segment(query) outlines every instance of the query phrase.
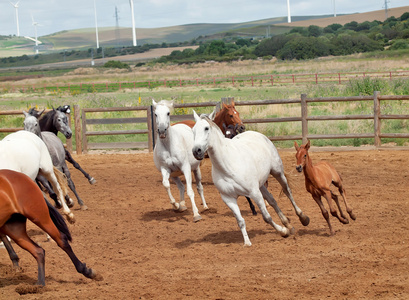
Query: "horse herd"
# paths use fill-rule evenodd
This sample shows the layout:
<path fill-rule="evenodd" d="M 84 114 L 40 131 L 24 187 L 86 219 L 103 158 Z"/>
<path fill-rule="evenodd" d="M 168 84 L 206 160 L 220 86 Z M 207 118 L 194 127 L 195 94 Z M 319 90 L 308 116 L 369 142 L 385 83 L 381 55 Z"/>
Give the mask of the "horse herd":
<path fill-rule="evenodd" d="M 267 179 L 271 174 L 280 184 L 283 192 L 290 200 L 301 223 L 306 227 L 311 221 L 296 204 L 286 177 L 282 161 L 274 144 L 263 134 L 253 131 L 246 131 L 234 104 L 224 104 L 218 114 L 214 111 L 209 115 L 198 115 L 193 111 L 194 121 L 187 121 L 171 124 L 170 119 L 173 103 L 165 100 L 158 102 L 153 101 L 157 138 L 153 155 L 155 165 L 162 175 L 162 181 L 174 210 L 183 211 L 187 209 L 184 198 L 185 188 L 179 176 L 184 175 L 186 183 L 186 192 L 191 202 L 194 222 L 202 220 L 195 202 L 192 184 L 192 172 L 204 209 L 208 209 L 201 180 L 200 164 L 206 156 L 212 162 L 212 179 L 224 202 L 233 212 L 244 239 L 244 245 L 251 246 L 245 223 L 237 203 L 238 196 L 245 196 L 254 215 L 257 214 L 252 200 L 256 203 L 265 222 L 269 224 L 285 238 L 294 233 L 294 229 L 267 188 Z M 44 250 L 28 237 L 26 230 L 26 219 L 31 220 L 49 235 L 69 256 L 78 272 L 91 279 L 102 280 L 101 276 L 81 262 L 75 255 L 69 244 L 71 236 L 65 221 L 58 212 L 46 199 L 44 189 L 55 202 L 57 208 L 61 207 L 69 222 L 75 222 L 75 218 L 69 208 L 74 203 L 67 194 L 68 187 L 73 191 L 82 209 L 88 209 L 77 193 L 65 160 L 71 162 L 92 184 L 96 181 L 77 164 L 57 136 L 58 131 L 70 138 L 72 134 L 65 112 L 69 112 L 69 106 L 54 109 L 44 114 L 33 109 L 25 113 L 24 130 L 10 134 L 0 141 L 0 237 L 8 252 L 14 267 L 18 268 L 19 259 L 11 245 L 7 236 L 33 255 L 38 265 L 38 285 L 45 285 L 44 258 Z M 314 166 L 308 154 L 311 142 L 300 146 L 295 142 L 297 165 L 297 171 L 304 172 L 306 188 L 319 206 L 332 234 L 334 234 L 328 214 L 320 198 L 326 198 L 329 205 L 331 214 L 345 224 L 349 222 L 342 210 L 338 198 L 330 188 L 331 183 L 338 188 L 350 217 L 355 220 L 355 215 L 347 203 L 344 189 L 340 175 L 330 164 L 322 162 Z M 279 217 L 282 225 L 276 224 L 267 210 L 266 203 L 272 206 Z M 171 192 L 169 179 L 174 182 L 179 190 L 180 200 L 176 201 Z M 331 200 L 334 200 L 339 211 L 339 215 Z"/>

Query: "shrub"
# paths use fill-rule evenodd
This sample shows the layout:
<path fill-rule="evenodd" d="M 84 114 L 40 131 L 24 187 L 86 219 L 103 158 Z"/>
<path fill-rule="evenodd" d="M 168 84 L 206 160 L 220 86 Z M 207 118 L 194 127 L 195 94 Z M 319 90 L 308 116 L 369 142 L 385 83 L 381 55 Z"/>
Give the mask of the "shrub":
<path fill-rule="evenodd" d="M 127 64 L 119 61 L 115 61 L 111 60 L 107 62 L 106 62 L 103 67 L 107 68 L 111 68 L 126 69 L 130 69 L 130 66 Z"/>

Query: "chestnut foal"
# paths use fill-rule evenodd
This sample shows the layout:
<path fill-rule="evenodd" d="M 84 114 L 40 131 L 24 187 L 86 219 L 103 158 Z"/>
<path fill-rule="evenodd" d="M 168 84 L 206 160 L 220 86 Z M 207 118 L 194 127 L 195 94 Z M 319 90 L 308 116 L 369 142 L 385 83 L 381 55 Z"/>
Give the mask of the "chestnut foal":
<path fill-rule="evenodd" d="M 310 140 L 304 145 L 300 146 L 294 141 L 294 145 L 297 151 L 296 156 L 297 164 L 296 168 L 298 172 L 304 171 L 306 188 L 316 202 L 319 206 L 323 215 L 327 222 L 330 230 L 331 235 L 335 235 L 331 225 L 328 212 L 325 208 L 321 200 L 322 195 L 327 201 L 332 215 L 339 219 L 340 222 L 344 224 L 348 224 L 349 220 L 344 214 L 340 206 L 338 198 L 330 189 L 330 185 L 332 184 L 337 187 L 344 201 L 348 213 L 353 220 L 357 218 L 348 205 L 346 200 L 345 193 L 341 177 L 332 165 L 324 161 L 318 163 L 313 165 L 308 153 L 310 146 Z M 331 199 L 333 199 L 338 207 L 341 216 L 339 216 L 336 209 L 333 204 Z"/>

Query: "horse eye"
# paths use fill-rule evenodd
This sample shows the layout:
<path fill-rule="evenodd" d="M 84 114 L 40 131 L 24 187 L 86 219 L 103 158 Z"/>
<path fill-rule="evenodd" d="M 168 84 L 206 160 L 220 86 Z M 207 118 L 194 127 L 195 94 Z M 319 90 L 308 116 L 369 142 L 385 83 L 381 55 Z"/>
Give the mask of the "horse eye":
<path fill-rule="evenodd" d="M 233 115 L 230 115 L 231 118 L 233 118 Z"/>
<path fill-rule="evenodd" d="M 168 112 L 167 115 L 168 117 L 170 114 L 170 112 Z"/>
<path fill-rule="evenodd" d="M 209 131 L 209 127 L 205 127 L 205 131 Z"/>
<path fill-rule="evenodd" d="M 304 157 L 305 158 L 308 156 L 305 154 Z"/>

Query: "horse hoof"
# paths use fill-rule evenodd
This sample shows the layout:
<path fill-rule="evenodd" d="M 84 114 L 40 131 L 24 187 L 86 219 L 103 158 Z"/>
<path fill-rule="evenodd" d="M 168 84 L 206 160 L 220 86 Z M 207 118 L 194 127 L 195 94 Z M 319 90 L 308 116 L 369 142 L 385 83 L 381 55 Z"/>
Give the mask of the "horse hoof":
<path fill-rule="evenodd" d="M 183 205 L 180 205 L 179 207 L 179 211 L 182 212 L 187 210 L 187 207 Z"/>
<path fill-rule="evenodd" d="M 74 224 L 75 222 L 75 217 L 73 213 L 72 212 L 67 215 L 67 219 L 69 223 Z"/>
<path fill-rule="evenodd" d="M 201 220 L 202 218 L 199 214 L 198 216 L 194 216 L 193 220 L 195 223 Z"/>
<path fill-rule="evenodd" d="M 301 222 L 303 226 L 305 226 L 309 225 L 310 221 L 309 217 L 303 214 L 302 213 L 300 217 L 299 217 Z"/>
<path fill-rule="evenodd" d="M 86 205 L 85 205 L 81 205 L 80 209 L 84 211 L 89 209 L 88 208 Z"/>
<path fill-rule="evenodd" d="M 174 210 L 178 211 L 180 206 L 179 203 L 173 202 L 175 203 L 171 203 L 173 206 Z"/>
<path fill-rule="evenodd" d="M 346 219 L 344 219 L 340 221 L 344 224 L 349 224 L 349 220 L 345 218 Z"/>
<path fill-rule="evenodd" d="M 92 269 L 91 268 L 91 273 L 89 277 L 89 278 L 97 281 L 101 281 L 103 280 L 103 276 L 99 274 L 95 271 Z"/>
<path fill-rule="evenodd" d="M 290 231 L 289 229 L 284 227 L 282 232 L 280 232 L 281 236 L 285 238 L 289 237 L 291 232 Z"/>
<path fill-rule="evenodd" d="M 351 212 L 350 214 L 349 212 L 349 214 L 351 218 L 351 219 L 356 220 L 356 218 L 355 214 Z"/>
<path fill-rule="evenodd" d="M 72 208 L 74 205 L 74 201 L 70 198 L 67 202 L 67 206 L 70 208 Z"/>
<path fill-rule="evenodd" d="M 92 176 L 89 180 L 89 183 L 92 185 L 96 183 L 96 181 Z"/>
<path fill-rule="evenodd" d="M 62 204 L 58 201 L 59 202 L 55 202 L 55 206 L 57 209 L 61 209 L 62 208 Z"/>

